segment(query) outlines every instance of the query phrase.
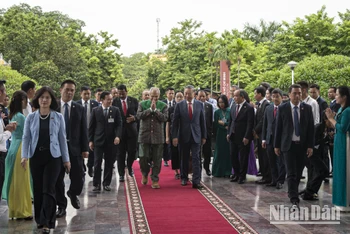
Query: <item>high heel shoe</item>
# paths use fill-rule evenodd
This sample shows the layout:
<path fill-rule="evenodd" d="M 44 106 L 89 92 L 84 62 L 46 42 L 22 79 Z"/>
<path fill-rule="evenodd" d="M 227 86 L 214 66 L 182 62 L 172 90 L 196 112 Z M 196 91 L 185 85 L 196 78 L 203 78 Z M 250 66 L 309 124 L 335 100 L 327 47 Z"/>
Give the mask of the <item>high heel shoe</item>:
<path fill-rule="evenodd" d="M 178 174 L 175 174 L 175 178 L 176 180 L 180 179 L 180 174 L 176 173 Z"/>

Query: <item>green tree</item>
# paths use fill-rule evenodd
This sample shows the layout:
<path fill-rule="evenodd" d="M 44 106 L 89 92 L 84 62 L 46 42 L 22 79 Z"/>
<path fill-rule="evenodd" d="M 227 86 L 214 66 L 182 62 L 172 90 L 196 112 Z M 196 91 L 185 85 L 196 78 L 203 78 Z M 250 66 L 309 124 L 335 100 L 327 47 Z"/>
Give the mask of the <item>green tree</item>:
<path fill-rule="evenodd" d="M 2 51 L 6 59 L 12 59 L 12 68 L 36 80 L 39 84 L 50 85 L 57 90 L 60 83 L 65 79 L 74 79 L 78 86 L 85 84 L 89 84 L 94 88 L 99 87 L 107 89 L 111 88 L 115 83 L 123 81 L 122 68 L 120 61 L 120 56 L 116 51 L 119 47 L 118 40 L 113 38 L 113 35 L 106 32 L 100 32 L 96 35 L 87 35 L 82 31 L 85 25 L 84 21 L 72 19 L 68 16 L 56 11 L 52 12 L 43 12 L 40 7 L 32 7 L 27 4 L 20 4 L 0 11 L 0 51 Z"/>
<path fill-rule="evenodd" d="M 256 43 L 256 44 L 264 42 L 274 41 L 275 37 L 275 36 L 278 32 L 281 26 L 281 24 L 274 21 L 270 22 L 267 23 L 265 20 L 261 19 L 259 25 L 254 25 L 247 23 L 244 26 L 243 34 L 243 38 L 250 40 Z"/>
<path fill-rule="evenodd" d="M 5 83 L 7 95 L 8 94 L 11 97 L 14 92 L 20 90 L 21 90 L 21 85 L 24 81 L 28 80 L 32 80 L 34 82 L 36 81 L 31 79 L 30 78 L 21 74 L 16 71 L 11 69 L 10 67 L 4 66 L 0 66 L 0 80 L 6 80 L 6 85 Z"/>

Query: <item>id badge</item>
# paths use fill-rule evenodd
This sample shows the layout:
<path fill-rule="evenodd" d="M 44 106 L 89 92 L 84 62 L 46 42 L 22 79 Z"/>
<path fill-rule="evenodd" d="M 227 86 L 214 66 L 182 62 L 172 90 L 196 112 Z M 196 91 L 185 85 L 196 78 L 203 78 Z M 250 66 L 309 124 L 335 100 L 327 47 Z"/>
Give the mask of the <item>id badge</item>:
<path fill-rule="evenodd" d="M 108 123 L 114 123 L 114 118 L 109 118 L 108 121 Z"/>

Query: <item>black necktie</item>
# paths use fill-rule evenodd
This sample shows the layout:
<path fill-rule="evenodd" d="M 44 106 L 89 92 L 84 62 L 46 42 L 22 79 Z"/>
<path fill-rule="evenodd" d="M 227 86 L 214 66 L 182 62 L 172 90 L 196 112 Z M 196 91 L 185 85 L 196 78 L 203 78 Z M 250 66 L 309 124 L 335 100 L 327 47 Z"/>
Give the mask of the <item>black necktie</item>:
<path fill-rule="evenodd" d="M 294 122 L 295 134 L 298 138 L 300 135 L 300 126 L 298 112 L 298 106 L 294 106 Z"/>
<path fill-rule="evenodd" d="M 105 108 L 104 111 L 104 116 L 106 117 L 107 116 L 108 108 Z"/>
<path fill-rule="evenodd" d="M 87 114 L 88 104 L 87 100 L 86 102 L 85 100 L 84 108 L 85 114 Z"/>
<path fill-rule="evenodd" d="M 66 136 L 68 140 L 69 136 L 68 138 L 69 129 L 68 131 L 69 123 L 69 114 L 68 110 L 69 112 L 68 107 L 69 109 L 68 103 L 65 103 L 64 105 L 65 109 L 64 114 L 65 123 L 66 131 Z"/>

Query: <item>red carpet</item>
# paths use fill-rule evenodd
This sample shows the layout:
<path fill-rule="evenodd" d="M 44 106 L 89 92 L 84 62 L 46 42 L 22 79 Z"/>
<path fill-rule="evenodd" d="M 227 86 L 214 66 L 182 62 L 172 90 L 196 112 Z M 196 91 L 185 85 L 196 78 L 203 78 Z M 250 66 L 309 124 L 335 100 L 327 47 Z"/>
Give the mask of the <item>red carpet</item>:
<path fill-rule="evenodd" d="M 180 180 L 175 180 L 174 173 L 171 169 L 171 166 L 167 167 L 162 167 L 159 183 L 161 187 L 160 189 L 152 189 L 150 177 L 147 185 L 142 185 L 141 180 L 142 176 L 140 170 L 138 162 L 134 162 L 134 168 L 135 178 L 128 177 L 126 183 L 126 187 L 132 233 L 151 233 L 155 234 L 174 233 L 199 233 L 203 234 L 224 233 L 256 233 L 236 214 L 232 214 L 233 211 L 227 206 L 211 191 L 207 189 L 200 191 L 192 188 L 190 183 L 186 186 L 181 186 Z"/>

